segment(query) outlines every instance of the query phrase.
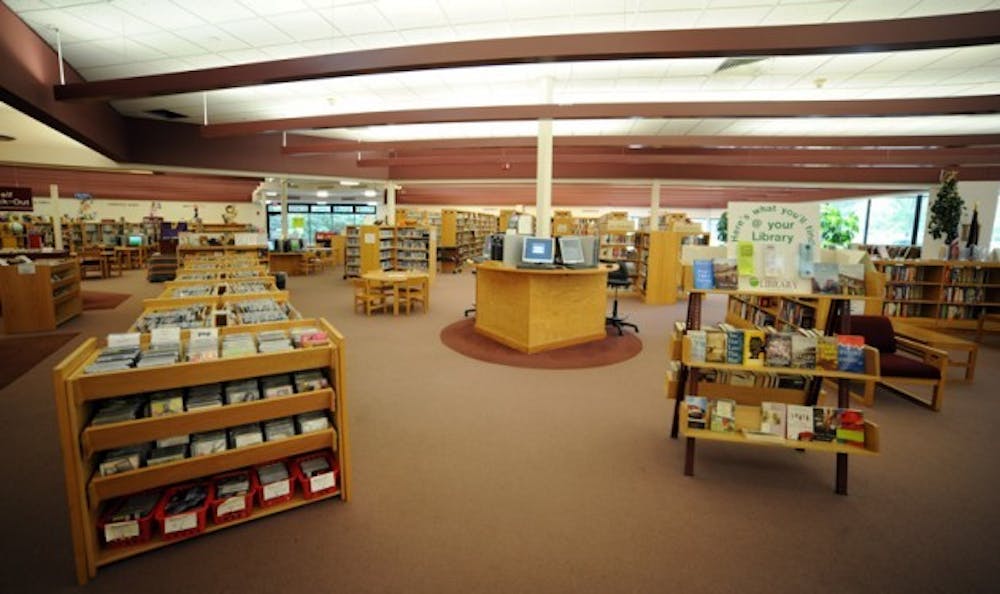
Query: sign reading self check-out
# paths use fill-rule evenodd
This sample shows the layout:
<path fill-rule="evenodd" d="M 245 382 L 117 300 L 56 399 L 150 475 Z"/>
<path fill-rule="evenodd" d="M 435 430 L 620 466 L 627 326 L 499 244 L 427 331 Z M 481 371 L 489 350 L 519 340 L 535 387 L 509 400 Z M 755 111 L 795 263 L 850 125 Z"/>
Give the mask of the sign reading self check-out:
<path fill-rule="evenodd" d="M 0 211 L 24 211 L 31 212 L 33 209 L 33 196 L 30 188 L 22 188 L 0 187 Z"/>

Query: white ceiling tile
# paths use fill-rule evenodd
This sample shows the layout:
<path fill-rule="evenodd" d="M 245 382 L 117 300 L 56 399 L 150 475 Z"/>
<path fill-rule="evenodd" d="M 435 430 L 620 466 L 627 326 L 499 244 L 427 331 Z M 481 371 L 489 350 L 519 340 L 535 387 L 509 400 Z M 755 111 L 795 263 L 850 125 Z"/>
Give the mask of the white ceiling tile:
<path fill-rule="evenodd" d="M 721 8 L 744 7 L 763 7 L 765 6 L 769 8 L 775 3 L 768 0 L 709 0 L 707 3 L 707 8 L 711 10 Z"/>
<path fill-rule="evenodd" d="M 268 56 L 260 50 L 255 48 L 249 48 L 238 50 L 219 52 L 222 56 L 230 60 L 235 64 L 246 64 L 268 60 Z"/>
<path fill-rule="evenodd" d="M 717 134 L 719 133 L 730 125 L 729 121 L 714 119 L 705 119 L 700 122 L 689 130 L 688 133 L 694 135 L 706 135 Z"/>
<path fill-rule="evenodd" d="M 685 76 L 683 77 L 671 77 L 661 81 L 661 89 L 666 92 L 699 90 L 707 81 L 709 77 L 699 76 Z"/>
<path fill-rule="evenodd" d="M 954 0 L 921 0 L 905 12 L 903 16 L 910 17 L 914 17 L 929 16 L 969 11 L 981 10 L 985 9 L 991 3 L 987 0 L 974 0 L 956 3 Z"/>
<path fill-rule="evenodd" d="M 570 12 L 575 15 L 596 14 L 622 14 L 635 5 L 633 1 L 626 2 L 626 0 L 571 0 L 567 6 L 563 4 L 567 12 Z"/>
<path fill-rule="evenodd" d="M 563 16 L 566 12 L 565 8 L 561 2 L 548 2 L 536 0 L 502 0 L 506 7 L 509 20 L 532 20 L 544 17 L 550 17 Z"/>
<path fill-rule="evenodd" d="M 157 25 L 159 29 L 168 31 L 180 28 L 198 26 L 206 23 L 203 19 L 172 2 L 165 2 L 154 0 L 115 0 L 115 6 L 124 11 L 136 17 Z"/>
<path fill-rule="evenodd" d="M 666 75 L 669 70 L 669 66 L 672 60 L 662 59 L 646 59 L 642 60 L 635 60 L 617 61 L 622 76 L 637 77 L 651 77 L 660 78 Z"/>
<path fill-rule="evenodd" d="M 212 52 L 225 51 L 229 51 L 248 48 L 250 45 L 213 25 L 200 26 L 176 30 L 175 33 L 179 36 Z"/>
<path fill-rule="evenodd" d="M 691 133 L 690 131 L 700 124 L 702 120 L 697 119 L 683 118 L 685 119 L 665 120 L 660 120 L 661 126 L 658 133 L 662 135 L 687 135 Z"/>
<path fill-rule="evenodd" d="M 56 10 L 45 10 L 25 14 L 23 18 L 27 24 L 40 33 L 45 39 L 51 43 L 55 40 L 54 28 L 58 28 L 63 43 L 78 41 L 85 41 L 108 38 L 114 36 L 120 36 L 120 32 L 109 30 L 78 18 L 64 11 Z"/>
<path fill-rule="evenodd" d="M 456 41 L 458 38 L 452 29 L 447 27 L 429 27 L 431 28 L 410 29 L 406 29 L 398 31 L 408 45 L 427 44 L 449 42 Z"/>
<path fill-rule="evenodd" d="M 672 77 L 679 77 L 709 75 L 713 73 L 723 62 L 723 58 L 694 58 L 690 59 L 671 60 L 668 64 L 668 74 Z"/>
<path fill-rule="evenodd" d="M 207 54 L 190 56 L 183 59 L 183 63 L 186 63 L 191 69 L 200 69 L 221 67 L 225 66 L 232 65 L 231 61 L 220 55 L 212 53 Z"/>
<path fill-rule="evenodd" d="M 831 56 L 828 61 L 819 66 L 817 72 L 834 75 L 837 74 L 852 74 L 866 69 L 874 65 L 888 57 L 892 53 L 886 52 L 846 54 Z"/>
<path fill-rule="evenodd" d="M 895 76 L 885 73 L 863 73 L 851 77 L 836 85 L 841 88 L 879 88 L 889 83 Z"/>
<path fill-rule="evenodd" d="M 760 63 L 762 69 L 765 74 L 800 74 L 814 71 L 812 70 L 821 69 L 824 63 L 829 60 L 829 56 L 821 55 L 815 56 L 781 56 L 772 58 Z"/>
<path fill-rule="evenodd" d="M 259 19 L 246 19 L 246 20 L 223 23 L 219 27 L 233 36 L 242 40 L 250 46 L 255 47 L 288 43 L 293 40 L 287 35 L 267 22 Z"/>
<path fill-rule="evenodd" d="M 560 34 L 567 34 L 573 32 L 573 24 L 571 19 L 565 18 L 543 18 L 537 19 L 518 20 L 510 24 L 511 31 L 517 36 L 553 35 Z"/>
<path fill-rule="evenodd" d="M 268 21 L 290 38 L 299 41 L 306 41 L 339 36 L 338 30 L 318 13 L 308 10 L 271 16 Z"/>
<path fill-rule="evenodd" d="M 949 54 L 934 62 L 934 68 L 965 68 L 987 66 L 1000 67 L 1000 44 L 993 44 L 993 45 L 958 48 Z M 1000 79 L 1000 70 L 996 78 Z"/>
<path fill-rule="evenodd" d="M 349 38 L 345 37 L 338 37 L 334 38 L 306 41 L 304 41 L 300 44 L 311 52 L 310 53 L 317 55 L 350 51 L 357 49 L 357 45 Z"/>
<path fill-rule="evenodd" d="M 916 4 L 916 0 L 852 0 L 830 18 L 830 22 L 837 22 L 892 19 L 901 17 L 907 9 Z"/>
<path fill-rule="evenodd" d="M 743 89 L 755 78 L 751 76 L 727 75 L 725 76 L 717 76 L 709 77 L 705 82 L 702 88 L 708 91 L 729 91 Z"/>
<path fill-rule="evenodd" d="M 21 11 L 47 9 L 50 6 L 41 0 L 5 0 L 5 4 L 14 11 Z"/>
<path fill-rule="evenodd" d="M 893 52 L 884 59 L 865 70 L 869 72 L 903 72 L 921 68 L 925 68 L 948 56 L 956 50 L 950 48 L 942 49 L 916 50 L 909 51 Z"/>
<path fill-rule="evenodd" d="M 680 10 L 695 9 L 700 10 L 704 9 L 707 4 L 705 0 L 636 0 L 636 9 L 644 12 L 668 10 Z"/>
<path fill-rule="evenodd" d="M 761 21 L 761 25 L 777 25 L 823 23 L 843 7 L 843 2 L 830 1 L 805 4 L 800 4 L 777 7 L 773 10 Z"/>
<path fill-rule="evenodd" d="M 973 68 L 941 81 L 945 84 L 967 84 L 990 83 L 997 82 L 1000 77 L 1000 72 L 995 68 Z"/>
<path fill-rule="evenodd" d="M 697 25 L 702 28 L 745 27 L 758 25 L 770 12 L 770 7 L 753 6 L 749 7 L 716 9 L 704 12 Z"/>
<path fill-rule="evenodd" d="M 787 88 L 797 81 L 800 76 L 794 75 L 761 75 L 753 78 L 746 87 L 748 89 L 754 89 L 783 90 Z"/>
<path fill-rule="evenodd" d="M 688 29 L 696 27 L 702 13 L 700 10 L 672 10 L 668 11 L 647 12 L 628 15 L 628 30 L 669 30 Z"/>
<path fill-rule="evenodd" d="M 92 3 L 65 9 L 67 13 L 98 26 L 121 35 L 129 35 L 135 33 L 153 32 L 161 29 L 158 25 L 137 17 L 110 4 L 96 4 Z"/>
<path fill-rule="evenodd" d="M 168 31 L 161 31 L 159 32 L 130 35 L 130 39 L 135 42 L 158 51 L 166 56 L 175 57 L 183 57 L 204 54 L 205 50 L 200 46 L 192 43 Z"/>
<path fill-rule="evenodd" d="M 354 41 L 359 49 L 369 49 L 391 47 L 406 45 L 406 42 L 402 35 L 395 31 L 389 31 L 381 33 L 372 33 L 355 37 Z"/>
<path fill-rule="evenodd" d="M 467 0 L 439 0 L 439 4 L 448 20 L 452 24 L 479 23 L 501 21 L 506 20 L 506 10 L 502 1 L 480 2 L 471 2 Z"/>
<path fill-rule="evenodd" d="M 64 45 L 64 55 L 69 56 L 66 61 L 75 68 L 80 70 L 116 64 L 122 64 L 124 60 L 121 54 L 116 52 L 109 52 L 103 47 L 92 42 L 81 42 L 83 43 L 67 44 Z"/>
<path fill-rule="evenodd" d="M 377 0 L 375 5 L 384 18 L 388 20 L 396 29 L 403 29 L 447 26 L 449 23 L 443 11 L 435 0 Z"/>
<path fill-rule="evenodd" d="M 224 22 L 245 19 L 254 15 L 244 6 L 235 0 L 171 0 L 176 4 L 207 22 L 216 24 Z"/>
<path fill-rule="evenodd" d="M 297 11 L 307 8 L 306 4 L 300 0 L 238 0 L 242 4 L 259 15 L 268 16 Z"/>
<path fill-rule="evenodd" d="M 510 25 L 506 22 L 491 22 L 489 23 L 467 24 L 452 25 L 452 29 L 456 32 L 457 38 L 462 40 L 487 39 L 512 36 Z"/>
<path fill-rule="evenodd" d="M 315 52 L 300 44 L 294 43 L 293 44 L 275 45 L 259 48 L 270 60 L 290 59 L 313 55 L 315 55 Z"/>
<path fill-rule="evenodd" d="M 589 14 L 587 15 L 577 15 L 572 18 L 574 30 L 583 33 L 612 32 L 620 31 L 624 30 L 625 24 L 625 15 L 621 14 L 605 14 L 599 15 Z"/>
<path fill-rule="evenodd" d="M 372 4 L 350 4 L 343 6 L 338 6 L 334 8 L 332 15 L 325 12 L 320 13 L 327 17 L 345 36 L 351 36 L 390 31 L 394 28 Z"/>

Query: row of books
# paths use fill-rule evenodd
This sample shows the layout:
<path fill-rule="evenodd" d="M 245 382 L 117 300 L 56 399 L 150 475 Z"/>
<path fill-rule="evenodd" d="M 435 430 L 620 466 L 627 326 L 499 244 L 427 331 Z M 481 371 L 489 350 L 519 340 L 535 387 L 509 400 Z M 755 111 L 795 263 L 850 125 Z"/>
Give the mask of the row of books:
<path fill-rule="evenodd" d="M 690 342 L 689 359 L 691 363 L 723 363 L 756 367 L 791 367 L 807 369 L 817 368 L 861 373 L 865 371 L 863 347 L 864 337 L 856 335 L 841 335 L 827 336 L 815 329 L 800 329 L 794 332 L 777 331 L 774 327 L 762 329 L 739 329 L 727 323 L 701 330 L 692 330 L 687 332 Z"/>
<path fill-rule="evenodd" d="M 973 305 L 942 305 L 940 312 L 940 317 L 947 319 L 978 319 L 985 308 Z"/>
<path fill-rule="evenodd" d="M 693 260 L 693 280 L 695 289 L 709 289 L 734 290 L 738 288 L 738 274 L 737 263 L 735 259 L 705 259 Z"/>
<path fill-rule="evenodd" d="M 894 286 L 887 286 L 885 290 L 885 297 L 888 299 L 923 299 L 923 286 L 901 285 L 896 285 Z"/>
<path fill-rule="evenodd" d="M 927 317 L 925 310 L 925 304 L 888 303 L 884 303 L 882 310 L 882 315 L 893 317 Z"/>
<path fill-rule="evenodd" d="M 944 301 L 956 303 L 978 303 L 985 300 L 985 289 L 981 287 L 949 287 L 944 290 Z"/>
<path fill-rule="evenodd" d="M 865 267 L 863 263 L 851 264 L 844 264 L 820 262 L 814 262 L 809 266 L 800 266 L 799 274 L 804 278 L 812 278 L 812 292 L 818 294 L 851 295 L 865 295 Z M 738 268 L 736 259 L 711 259 L 693 260 L 693 280 L 695 289 L 704 289 L 736 290 L 738 286 Z"/>
<path fill-rule="evenodd" d="M 906 281 L 911 282 L 923 280 L 921 273 L 923 269 L 915 266 L 889 265 L 885 265 L 884 272 L 888 279 L 892 281 Z"/>
<path fill-rule="evenodd" d="M 858 447 L 865 447 L 864 414 L 862 410 L 857 409 L 795 405 L 775 402 L 761 402 L 760 407 L 760 424 L 754 427 L 739 426 L 736 417 L 737 405 L 733 399 L 709 399 L 705 397 L 688 395 L 684 398 L 687 411 L 687 427 L 695 429 L 707 429 L 719 432 L 741 432 L 749 439 L 784 441 L 803 441 L 836 442 Z"/>
<path fill-rule="evenodd" d="M 780 374 L 738 370 L 734 371 L 709 369 L 700 370 L 699 381 L 736 386 L 741 386 L 761 388 L 774 388 L 800 390 L 804 390 L 809 380 L 808 376 Z"/>
<path fill-rule="evenodd" d="M 981 283 L 986 282 L 988 270 L 980 267 L 954 267 L 949 270 L 948 280 L 953 283 Z"/>
<path fill-rule="evenodd" d="M 779 312 L 779 317 L 783 320 L 799 327 L 809 329 L 815 327 L 815 308 L 808 305 L 787 300 L 782 302 Z"/>

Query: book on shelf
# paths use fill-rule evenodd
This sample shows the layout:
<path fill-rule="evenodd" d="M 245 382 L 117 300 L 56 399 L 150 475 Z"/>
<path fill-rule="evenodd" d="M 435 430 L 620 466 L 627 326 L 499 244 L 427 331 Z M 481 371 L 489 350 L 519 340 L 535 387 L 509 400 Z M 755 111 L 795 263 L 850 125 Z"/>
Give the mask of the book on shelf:
<path fill-rule="evenodd" d="M 755 329 L 749 329 L 744 331 L 745 339 L 743 362 L 744 365 L 749 366 L 760 367 L 764 365 L 764 354 L 765 338 L 763 330 Z"/>
<path fill-rule="evenodd" d="M 690 343 L 690 351 L 689 355 L 691 363 L 704 363 L 706 360 L 707 335 L 705 330 L 691 330 L 687 332 Z"/>
<path fill-rule="evenodd" d="M 744 347 L 744 331 L 731 325 L 719 325 L 726 331 L 726 363 L 739 365 L 743 363 Z"/>
<path fill-rule="evenodd" d="M 716 289 L 727 290 L 734 290 L 738 288 L 738 277 L 737 264 L 735 259 L 713 259 L 714 284 Z"/>
<path fill-rule="evenodd" d="M 721 398 L 716 400 L 712 403 L 711 410 L 710 430 L 720 432 L 736 432 L 736 402 L 731 399 L 725 399 Z"/>
<path fill-rule="evenodd" d="M 705 362 L 725 363 L 727 355 L 727 338 L 726 333 L 721 330 L 715 329 L 706 329 Z"/>
<path fill-rule="evenodd" d="M 821 369 L 830 370 L 838 370 L 838 345 L 836 336 L 817 336 L 816 367 Z"/>
<path fill-rule="evenodd" d="M 837 431 L 839 424 L 838 409 L 830 407 L 813 407 L 813 432 L 812 441 L 831 442 L 835 440 Z"/>
<path fill-rule="evenodd" d="M 778 402 L 761 402 L 761 418 L 760 431 L 784 439 L 786 436 L 786 404 Z"/>
<path fill-rule="evenodd" d="M 814 429 L 813 411 L 813 407 L 800 405 L 789 404 L 786 408 L 786 438 L 790 440 L 807 441 L 811 441 Z"/>
<path fill-rule="evenodd" d="M 780 332 L 768 332 L 765 336 L 765 364 L 770 367 L 788 367 L 791 363 L 792 339 L 791 334 Z"/>
<path fill-rule="evenodd" d="M 814 275 L 812 281 L 813 292 L 820 294 L 841 294 L 840 290 L 839 265 L 836 263 L 816 262 L 814 265 Z"/>
<path fill-rule="evenodd" d="M 864 414 L 862 410 L 854 409 L 839 409 L 839 424 L 836 431 L 837 442 L 859 447 L 864 447 L 865 441 L 864 418 Z"/>
<path fill-rule="evenodd" d="M 694 289 L 711 289 L 715 288 L 714 281 L 713 265 L 712 260 L 701 259 L 693 260 Z"/>
<path fill-rule="evenodd" d="M 838 355 L 838 370 L 847 372 L 860 373 L 865 373 L 864 342 L 864 337 L 859 335 L 841 335 L 836 336 L 837 341 Z"/>
<path fill-rule="evenodd" d="M 817 357 L 817 336 L 811 333 L 798 332 L 791 335 L 791 367 L 807 369 L 811 369 L 816 367 Z"/>
<path fill-rule="evenodd" d="M 708 411 L 708 400 L 706 397 L 689 395 L 685 397 L 685 403 L 687 410 L 687 426 L 690 428 L 701 429 L 705 429 L 707 425 Z"/>

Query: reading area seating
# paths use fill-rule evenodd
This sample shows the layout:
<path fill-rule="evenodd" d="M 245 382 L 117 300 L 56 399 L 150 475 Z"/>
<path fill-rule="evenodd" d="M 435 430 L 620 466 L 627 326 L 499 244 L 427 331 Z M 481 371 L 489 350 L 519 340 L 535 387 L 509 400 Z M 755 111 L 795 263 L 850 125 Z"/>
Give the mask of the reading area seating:
<path fill-rule="evenodd" d="M 879 351 L 879 361 L 880 381 L 866 381 L 861 399 L 866 406 L 874 406 L 876 383 L 881 384 L 910 400 L 936 411 L 940 410 L 943 398 L 949 358 L 945 351 L 896 335 L 889 318 L 881 316 L 852 316 L 850 323 L 851 333 L 864 336 L 865 343 Z M 900 387 L 899 383 L 924 385 L 932 388 L 930 401 Z"/>

